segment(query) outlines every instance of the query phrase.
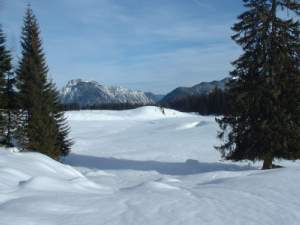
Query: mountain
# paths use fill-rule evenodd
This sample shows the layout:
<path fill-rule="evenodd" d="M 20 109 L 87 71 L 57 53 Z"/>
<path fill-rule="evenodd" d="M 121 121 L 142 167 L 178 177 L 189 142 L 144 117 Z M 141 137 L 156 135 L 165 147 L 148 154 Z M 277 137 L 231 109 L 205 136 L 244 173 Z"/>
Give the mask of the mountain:
<path fill-rule="evenodd" d="M 208 95 L 214 88 L 218 88 L 224 91 L 226 83 L 228 82 L 229 78 L 226 78 L 219 81 L 206 82 L 202 82 L 194 86 L 190 87 L 179 87 L 175 89 L 162 98 L 160 102 L 162 104 L 166 104 L 186 97 L 193 96 Z"/>
<path fill-rule="evenodd" d="M 120 104 L 125 103 L 132 104 L 143 105 L 156 104 L 158 96 L 152 93 L 145 93 L 141 91 L 131 90 L 123 87 L 115 86 L 107 86 L 101 85 L 95 81 L 84 81 L 80 79 L 69 81 L 66 86 L 62 89 L 61 94 L 61 100 L 63 104 L 77 104 L 82 107 L 89 106 L 97 105 L 114 104 Z"/>
<path fill-rule="evenodd" d="M 156 103 L 160 101 L 164 98 L 165 95 L 158 94 L 154 94 L 151 92 L 145 92 L 145 95 L 149 98 L 153 100 L 155 101 L 153 102 L 157 102 Z"/>

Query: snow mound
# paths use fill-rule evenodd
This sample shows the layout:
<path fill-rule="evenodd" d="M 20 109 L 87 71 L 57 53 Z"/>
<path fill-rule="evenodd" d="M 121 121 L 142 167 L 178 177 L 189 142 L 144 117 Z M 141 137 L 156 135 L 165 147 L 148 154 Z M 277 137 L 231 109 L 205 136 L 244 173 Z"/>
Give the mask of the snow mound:
<path fill-rule="evenodd" d="M 0 148 L 0 193 L 18 189 L 27 188 L 31 190 L 73 192 L 83 191 L 87 192 L 104 190 L 108 192 L 108 188 L 96 184 L 86 178 L 78 171 L 67 165 L 64 165 L 48 157 L 38 153 L 20 153 L 6 149 Z"/>
<path fill-rule="evenodd" d="M 24 181 L 20 182 L 20 186 L 33 190 L 46 191 L 56 191 L 69 193 L 76 192 L 80 192 L 78 193 L 84 192 L 88 193 L 91 192 L 95 192 L 103 190 L 104 191 L 109 191 L 109 189 L 105 187 L 100 186 L 92 182 L 85 178 L 78 178 L 70 180 L 58 179 L 53 178 L 49 177 L 34 177 Z"/>
<path fill-rule="evenodd" d="M 75 111 L 67 112 L 66 115 L 69 121 L 102 121 L 125 120 L 154 120 L 168 118 L 189 117 L 193 116 L 191 114 L 179 112 L 171 109 L 162 108 L 151 106 L 141 107 L 136 109 L 130 110 L 115 111 L 111 110 L 93 110 Z"/>
<path fill-rule="evenodd" d="M 201 122 L 195 121 L 197 122 L 193 122 L 182 124 L 182 125 L 177 127 L 176 129 L 179 130 L 183 130 L 190 129 L 198 127 L 201 127 L 206 125 L 210 122 L 204 121 L 199 121 Z"/>

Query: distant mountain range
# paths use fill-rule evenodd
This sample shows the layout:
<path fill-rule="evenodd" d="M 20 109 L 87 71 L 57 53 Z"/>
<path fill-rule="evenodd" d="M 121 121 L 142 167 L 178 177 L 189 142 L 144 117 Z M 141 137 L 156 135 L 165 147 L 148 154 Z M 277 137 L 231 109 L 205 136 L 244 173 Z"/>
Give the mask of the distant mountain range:
<path fill-rule="evenodd" d="M 166 95 L 157 95 L 150 92 L 146 92 L 128 89 L 128 88 L 117 86 L 106 86 L 102 85 L 95 81 L 85 81 L 80 79 L 74 80 L 69 81 L 65 87 L 61 91 L 61 100 L 63 104 L 77 104 L 82 107 L 94 106 L 94 105 L 117 104 L 123 104 L 148 105 L 156 104 L 157 103 L 164 104 L 189 96 L 193 96 L 209 94 L 215 87 L 222 89 L 224 89 L 228 78 L 219 81 L 203 82 L 192 87 L 180 87 L 175 89 Z"/>
<path fill-rule="evenodd" d="M 115 86 L 107 86 L 101 85 L 95 81 L 86 81 L 79 79 L 69 81 L 66 86 L 62 89 L 61 93 L 61 97 L 62 103 L 67 104 L 71 104 L 75 103 L 82 107 L 98 105 L 113 104 L 119 104 L 126 103 L 131 104 L 144 105 L 155 104 L 160 97 L 154 94 L 150 93 L 146 93 L 141 91 L 131 90 L 123 87 Z"/>
<path fill-rule="evenodd" d="M 226 78 L 219 81 L 206 82 L 202 82 L 194 86 L 190 87 L 179 87 L 175 89 L 166 95 L 165 96 L 160 102 L 161 104 L 165 104 L 176 101 L 177 100 L 182 99 L 186 97 L 193 96 L 208 95 L 213 89 L 218 88 L 224 91 L 226 83 L 229 81 L 229 78 Z"/>

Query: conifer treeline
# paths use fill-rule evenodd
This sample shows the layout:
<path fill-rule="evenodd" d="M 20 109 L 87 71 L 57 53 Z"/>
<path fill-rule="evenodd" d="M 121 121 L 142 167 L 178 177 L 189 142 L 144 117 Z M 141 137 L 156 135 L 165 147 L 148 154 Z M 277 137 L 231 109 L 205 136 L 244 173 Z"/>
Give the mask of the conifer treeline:
<path fill-rule="evenodd" d="M 222 130 L 218 136 L 226 140 L 224 144 L 218 148 L 225 158 L 233 160 L 264 160 L 263 169 L 270 169 L 274 159 L 300 159 L 300 25 L 299 21 L 300 9 L 300 4 L 298 0 L 244 0 L 244 5 L 248 10 L 240 15 L 237 22 L 233 27 L 234 34 L 233 40 L 242 47 L 244 53 L 233 63 L 235 70 L 231 73 L 232 79 L 228 86 L 229 113 L 218 121 Z"/>
<path fill-rule="evenodd" d="M 216 87 L 213 91 L 208 94 L 207 94 L 192 96 L 183 97 L 163 105 L 165 107 L 171 108 L 179 111 L 186 112 L 196 112 L 200 114 L 201 115 L 223 115 L 228 111 L 227 100 L 227 95 L 225 89 L 224 91 Z"/>
<path fill-rule="evenodd" d="M 57 160 L 61 157 L 68 154 L 72 145 L 72 141 L 68 138 L 69 128 L 66 122 L 59 100 L 59 94 L 54 85 L 47 77 L 48 72 L 48 68 L 42 46 L 42 42 L 40 36 L 40 32 L 37 20 L 30 7 L 27 8 L 24 20 L 24 24 L 22 29 L 21 44 L 22 49 L 21 56 L 14 74 L 11 63 L 12 59 L 8 51 L 5 46 L 5 39 L 2 30 L 0 30 L 0 80 L 1 112 L 0 116 L 1 122 L 1 131 L 2 143 L 8 146 L 16 145 L 24 150 L 35 151 L 45 154 Z"/>
<path fill-rule="evenodd" d="M 77 103 L 72 103 L 68 104 L 62 104 L 63 109 L 64 111 L 83 110 L 125 110 L 134 109 L 145 106 L 154 106 L 154 104 L 150 104 L 144 105 L 146 104 L 125 103 L 113 103 L 99 104 L 83 106 L 79 106 L 81 105 Z"/>

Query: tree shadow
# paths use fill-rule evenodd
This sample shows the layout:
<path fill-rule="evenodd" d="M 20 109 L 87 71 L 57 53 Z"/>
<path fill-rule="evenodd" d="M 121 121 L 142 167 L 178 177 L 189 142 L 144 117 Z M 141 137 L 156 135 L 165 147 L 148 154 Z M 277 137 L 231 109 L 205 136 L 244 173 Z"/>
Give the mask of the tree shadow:
<path fill-rule="evenodd" d="M 241 171 L 252 170 L 257 169 L 250 166 L 241 166 L 232 164 L 222 163 L 208 163 L 190 159 L 184 162 L 170 162 L 148 161 L 139 161 L 122 159 L 112 158 L 108 158 L 91 156 L 75 154 L 71 154 L 66 158 L 65 163 L 77 167 L 84 167 L 92 169 L 107 170 L 125 170 L 148 171 L 156 171 L 161 174 L 168 175 L 188 175 L 205 173 L 209 172 L 224 171 Z"/>

